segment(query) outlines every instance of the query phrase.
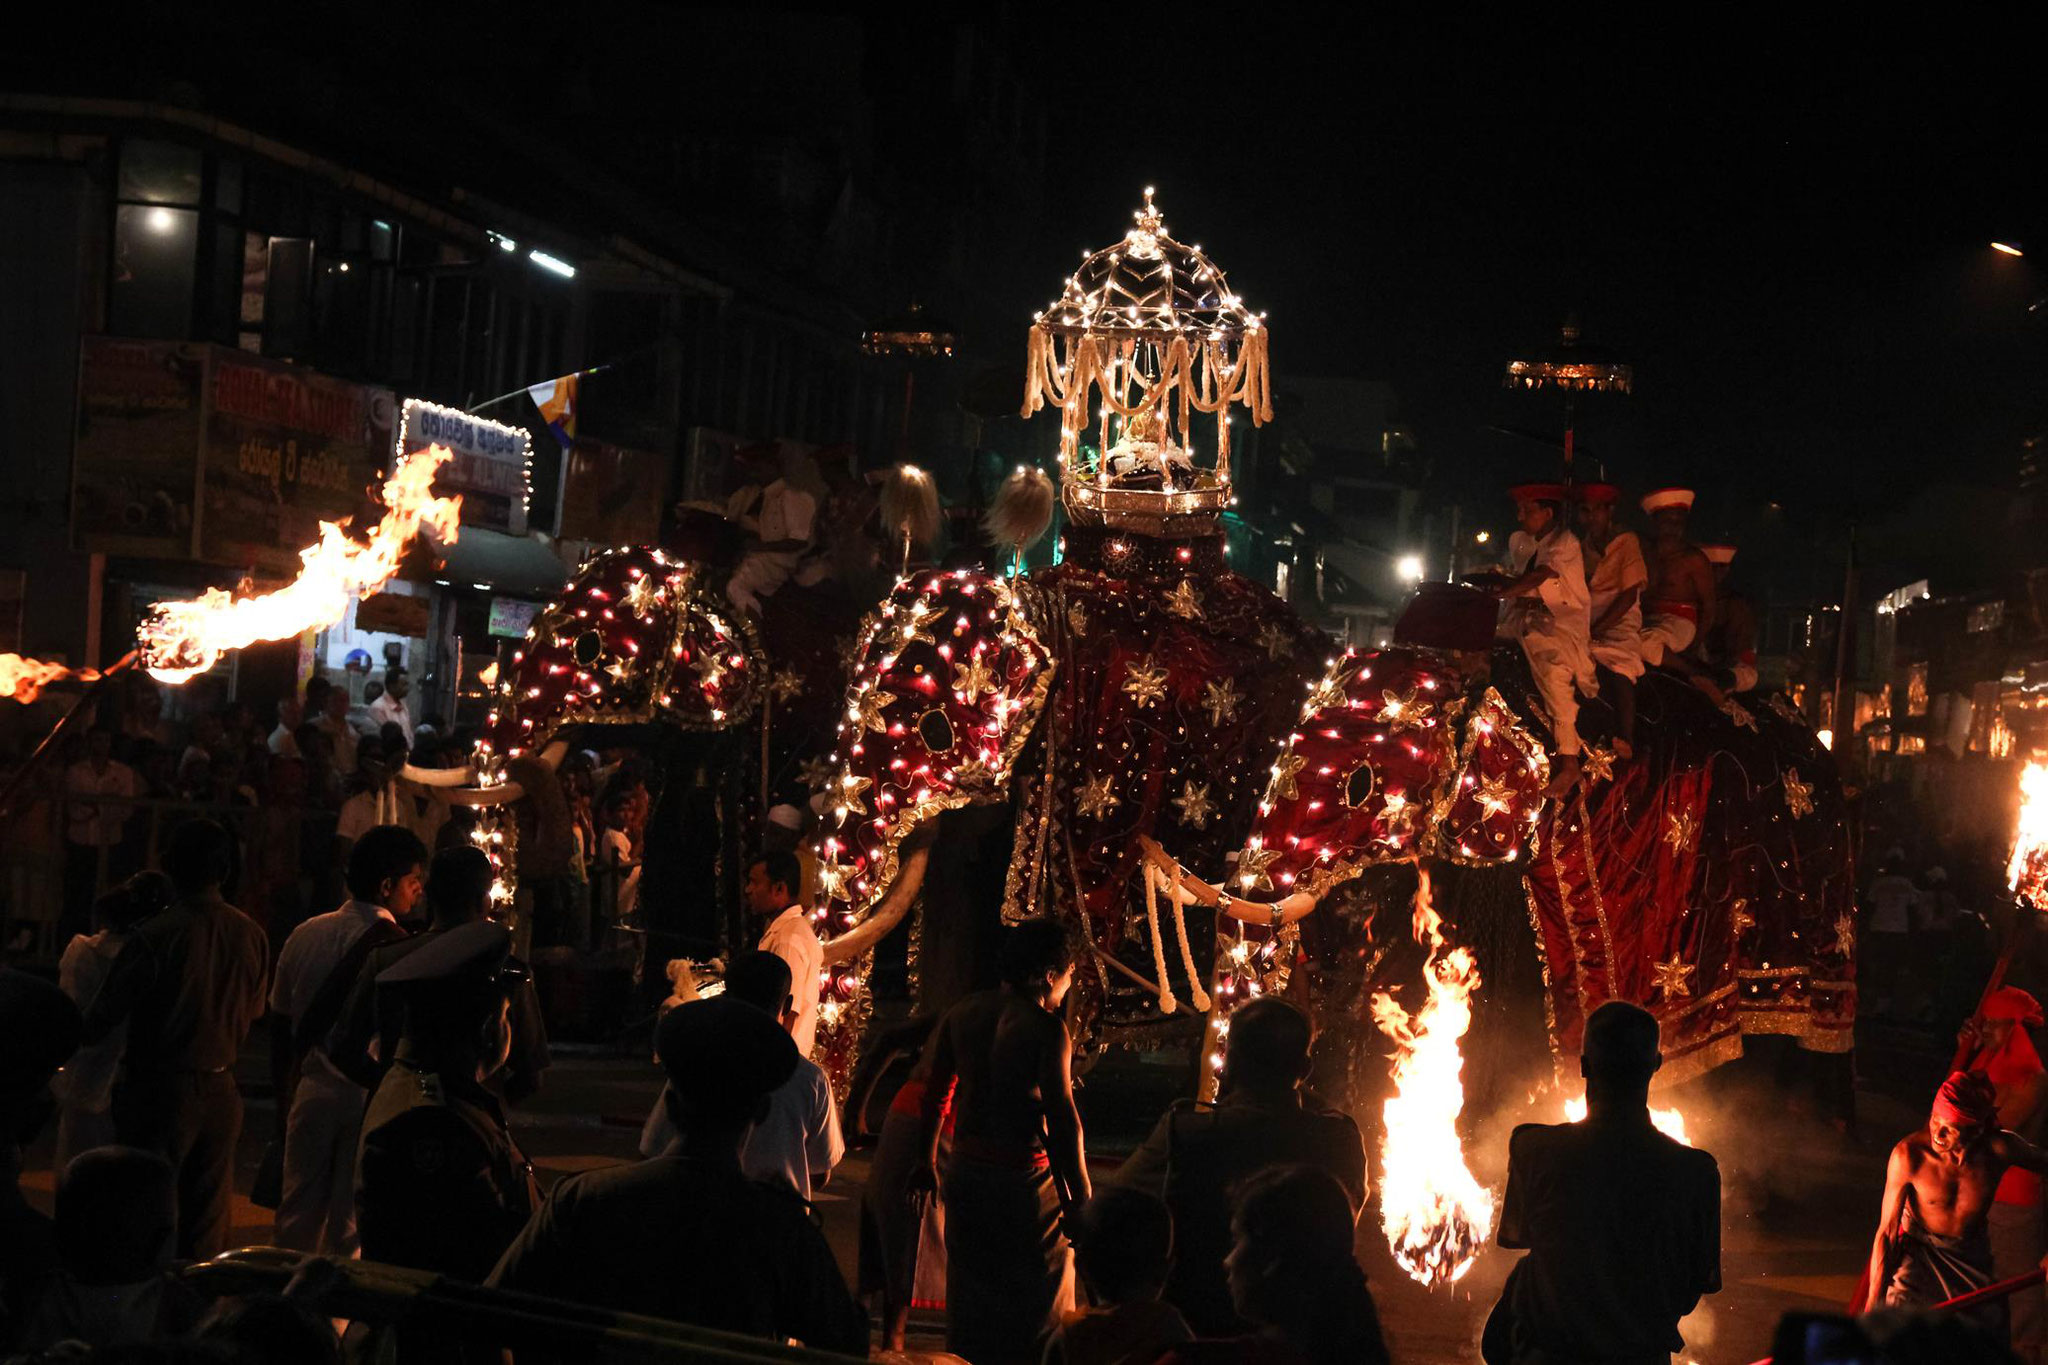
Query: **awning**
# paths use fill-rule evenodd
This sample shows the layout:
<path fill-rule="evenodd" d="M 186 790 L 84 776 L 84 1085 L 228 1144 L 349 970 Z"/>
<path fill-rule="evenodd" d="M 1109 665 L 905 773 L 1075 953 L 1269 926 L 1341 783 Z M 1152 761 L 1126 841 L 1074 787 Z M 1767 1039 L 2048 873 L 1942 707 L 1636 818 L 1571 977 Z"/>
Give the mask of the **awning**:
<path fill-rule="evenodd" d="M 486 587 L 494 591 L 545 598 L 557 594 L 571 576 L 550 545 L 534 537 L 517 537 L 480 528 L 464 527 L 456 543 L 442 551 L 447 565 L 434 576 L 458 585 Z"/>

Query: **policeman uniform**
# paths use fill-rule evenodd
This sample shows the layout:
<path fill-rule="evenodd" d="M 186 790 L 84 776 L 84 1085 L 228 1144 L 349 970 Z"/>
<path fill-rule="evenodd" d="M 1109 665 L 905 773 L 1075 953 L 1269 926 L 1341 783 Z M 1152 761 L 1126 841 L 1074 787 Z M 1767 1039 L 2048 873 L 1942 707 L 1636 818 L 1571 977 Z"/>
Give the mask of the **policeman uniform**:
<path fill-rule="evenodd" d="M 507 962 L 511 936 L 501 925 L 481 921 L 446 931 L 379 975 L 378 985 L 400 988 L 407 1001 L 407 1029 L 365 1115 L 357 1168 L 356 1203 L 361 1252 L 365 1259 L 441 1273 L 471 1283 L 481 1282 L 539 1203 L 531 1166 L 513 1141 L 497 1098 L 470 1072 L 443 1067 L 429 1032 L 416 1026 L 427 1011 L 462 1010 L 465 992 L 474 1001 L 478 1028 L 500 992 L 518 988 L 524 972 Z"/>

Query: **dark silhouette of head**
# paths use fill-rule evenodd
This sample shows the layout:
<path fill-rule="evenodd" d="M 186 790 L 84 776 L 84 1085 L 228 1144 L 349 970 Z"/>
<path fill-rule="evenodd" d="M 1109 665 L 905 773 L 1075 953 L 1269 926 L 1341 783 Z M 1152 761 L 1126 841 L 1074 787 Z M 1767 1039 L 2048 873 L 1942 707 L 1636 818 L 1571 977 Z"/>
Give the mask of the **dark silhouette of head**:
<path fill-rule="evenodd" d="M 209 820 L 195 819 L 181 824 L 174 832 L 162 859 L 163 868 L 180 896 L 195 897 L 215 891 L 225 882 L 232 864 L 233 841 L 223 826 Z"/>
<path fill-rule="evenodd" d="M 1076 1220 L 1076 1253 L 1078 1270 L 1095 1302 L 1114 1306 L 1158 1298 L 1164 1286 L 1172 1259 L 1173 1221 L 1169 1207 L 1155 1194 L 1132 1188 L 1109 1186 L 1082 1205 Z"/>
<path fill-rule="evenodd" d="M 1581 1072 L 1586 1081 L 1589 1106 L 1600 1103 L 1646 1105 L 1649 1082 L 1662 1064 L 1656 1017 L 1636 1005 L 1621 1001 L 1610 1001 L 1596 1009 L 1588 1019 L 1582 1044 Z"/>
<path fill-rule="evenodd" d="M 436 928 L 447 928 L 484 918 L 488 912 L 491 889 L 497 877 L 489 858 L 481 849 L 471 845 L 459 845 L 434 854 L 424 894 L 432 923 Z"/>
<path fill-rule="evenodd" d="M 1387 1359 L 1375 1307 L 1353 1253 L 1354 1219 L 1348 1195 L 1332 1174 L 1312 1166 L 1290 1165 L 1270 1168 L 1250 1178 L 1238 1190 L 1232 1224 L 1234 1245 L 1225 1262 L 1234 1307 L 1243 1317 L 1281 1335 L 1307 1359 L 1355 1361 L 1370 1365 Z"/>
<path fill-rule="evenodd" d="M 1040 916 L 1024 920 L 1011 929 L 1003 945 L 1001 957 L 1002 978 L 1005 984 L 1020 994 L 1043 999 L 1048 1009 L 1057 1009 L 1072 982 L 1075 954 L 1073 944 L 1065 926 L 1053 918 Z"/>
<path fill-rule="evenodd" d="M 132 1284 L 168 1268 L 176 1225 L 176 1177 L 169 1163 L 157 1153 L 121 1146 L 104 1146 L 82 1152 L 64 1168 L 56 1190 L 54 1235 L 60 1260 L 71 1277 L 86 1285 Z"/>
<path fill-rule="evenodd" d="M 1311 1064 L 1312 1030 L 1308 1018 L 1294 1006 L 1269 995 L 1250 1002 L 1231 1014 L 1221 1085 L 1222 1092 L 1267 1097 L 1292 1095 L 1308 1074 Z"/>

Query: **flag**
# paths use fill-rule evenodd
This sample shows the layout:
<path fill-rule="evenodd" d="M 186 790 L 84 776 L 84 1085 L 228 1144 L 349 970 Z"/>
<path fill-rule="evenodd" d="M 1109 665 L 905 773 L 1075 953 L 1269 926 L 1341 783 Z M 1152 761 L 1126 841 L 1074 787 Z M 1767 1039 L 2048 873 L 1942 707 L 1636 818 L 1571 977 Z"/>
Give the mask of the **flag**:
<path fill-rule="evenodd" d="M 575 406 L 580 375 L 571 374 L 530 386 L 527 390 L 553 437 L 565 452 L 573 445 L 576 435 Z"/>

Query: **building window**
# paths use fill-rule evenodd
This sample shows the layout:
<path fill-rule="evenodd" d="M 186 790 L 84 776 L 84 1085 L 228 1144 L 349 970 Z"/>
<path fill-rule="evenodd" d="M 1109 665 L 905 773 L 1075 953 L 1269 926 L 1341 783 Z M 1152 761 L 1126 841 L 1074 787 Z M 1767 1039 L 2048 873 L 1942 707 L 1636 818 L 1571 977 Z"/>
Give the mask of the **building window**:
<path fill-rule="evenodd" d="M 2005 602 L 2001 599 L 1977 604 L 1970 609 L 1967 621 L 1967 632 L 1972 633 L 1986 633 L 1997 629 L 2002 625 Z"/>
<path fill-rule="evenodd" d="M 196 211 L 156 205 L 124 204 L 117 208 L 109 299 L 109 327 L 117 335 L 146 338 L 184 339 L 190 336 L 195 288 L 199 216 Z"/>

